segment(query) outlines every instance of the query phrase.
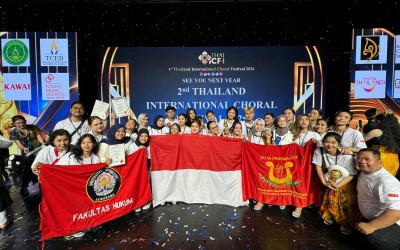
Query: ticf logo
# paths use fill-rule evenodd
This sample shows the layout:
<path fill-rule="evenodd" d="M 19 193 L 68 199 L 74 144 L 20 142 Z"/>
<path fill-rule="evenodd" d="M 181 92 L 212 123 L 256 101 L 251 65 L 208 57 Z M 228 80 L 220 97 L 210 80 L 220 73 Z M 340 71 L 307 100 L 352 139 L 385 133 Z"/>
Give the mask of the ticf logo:
<path fill-rule="evenodd" d="M 201 55 L 198 56 L 198 58 L 204 65 L 209 64 L 224 64 L 224 53 L 214 53 L 208 54 L 208 52 L 204 51 L 203 51 Z"/>

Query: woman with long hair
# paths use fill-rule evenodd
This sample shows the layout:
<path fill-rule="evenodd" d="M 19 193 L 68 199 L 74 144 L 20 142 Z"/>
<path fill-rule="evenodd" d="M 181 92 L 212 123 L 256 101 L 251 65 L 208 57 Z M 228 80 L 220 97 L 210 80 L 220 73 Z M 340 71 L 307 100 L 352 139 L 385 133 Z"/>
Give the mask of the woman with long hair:
<path fill-rule="evenodd" d="M 287 125 L 289 130 L 291 130 L 293 125 L 294 125 L 295 119 L 295 112 L 296 112 L 293 108 L 289 107 L 287 107 L 283 110 L 282 114 L 286 116 L 288 125 Z"/>
<path fill-rule="evenodd" d="M 239 139 L 243 141 L 247 141 L 247 137 L 243 135 L 242 130 L 242 123 L 238 122 L 234 122 L 231 128 L 230 129 L 230 133 L 228 137 L 230 138 L 234 138 Z"/>
<path fill-rule="evenodd" d="M 100 163 L 100 159 L 97 155 L 98 147 L 98 143 L 95 137 L 91 134 L 83 134 L 78 140 L 75 147 L 73 147 L 69 153 L 59 161 L 59 165 L 78 165 L 93 164 Z"/>
<path fill-rule="evenodd" d="M 319 118 L 319 120 L 318 118 L 314 127 L 314 131 L 318 133 L 322 139 L 323 137 L 327 132 L 328 130 L 328 121 L 321 118 Z"/>
<path fill-rule="evenodd" d="M 179 134 L 181 133 L 181 129 L 179 125 L 180 124 L 174 123 L 169 127 L 169 134 Z"/>
<path fill-rule="evenodd" d="M 238 110 L 236 107 L 232 106 L 228 108 L 226 112 L 226 118 L 221 120 L 219 123 L 219 129 L 221 132 L 221 134 L 229 135 L 229 130 L 234 122 L 237 121 L 239 121 L 238 116 Z"/>
<path fill-rule="evenodd" d="M 320 212 L 325 225 L 332 225 L 334 221 L 341 225 L 341 232 L 346 235 L 350 234 L 356 222 L 361 220 L 362 216 L 358 210 L 357 197 L 355 186 L 357 172 L 355 168 L 355 162 L 352 155 L 341 154 L 339 148 L 341 140 L 341 136 L 334 132 L 328 132 L 323 139 L 323 148 L 317 148 L 314 153 L 312 162 L 316 167 L 317 173 L 322 185 L 326 187 Z M 327 172 L 324 175 L 324 170 Z"/>
<path fill-rule="evenodd" d="M 377 128 L 372 130 L 365 135 L 364 136 L 365 141 L 369 141 L 376 138 L 376 142 L 371 147 L 377 150 L 381 153 L 382 166 L 390 173 L 395 176 L 398 171 L 399 167 L 399 160 L 398 155 L 400 152 L 400 125 L 394 114 L 390 112 L 390 111 L 384 114 L 380 114 L 376 116 Z"/>
<path fill-rule="evenodd" d="M 186 118 L 187 118 L 186 122 L 186 126 L 190 127 L 191 126 L 191 122 L 196 118 L 197 114 L 195 109 L 193 108 L 189 108 L 188 110 L 187 108 L 186 114 Z"/>
<path fill-rule="evenodd" d="M 181 112 L 178 116 L 178 125 L 179 123 L 181 133 L 186 134 L 191 133 L 190 126 L 186 126 L 187 118 L 186 114 L 182 113 Z"/>

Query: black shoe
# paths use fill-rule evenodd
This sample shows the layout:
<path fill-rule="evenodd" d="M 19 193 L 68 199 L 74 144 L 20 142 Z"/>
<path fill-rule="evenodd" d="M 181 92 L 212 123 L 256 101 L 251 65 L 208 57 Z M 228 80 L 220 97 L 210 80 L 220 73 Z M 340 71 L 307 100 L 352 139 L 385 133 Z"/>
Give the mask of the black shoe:
<path fill-rule="evenodd" d="M 28 196 L 29 194 L 29 190 L 26 188 L 22 188 L 21 186 L 20 193 L 20 194 L 24 196 Z"/>

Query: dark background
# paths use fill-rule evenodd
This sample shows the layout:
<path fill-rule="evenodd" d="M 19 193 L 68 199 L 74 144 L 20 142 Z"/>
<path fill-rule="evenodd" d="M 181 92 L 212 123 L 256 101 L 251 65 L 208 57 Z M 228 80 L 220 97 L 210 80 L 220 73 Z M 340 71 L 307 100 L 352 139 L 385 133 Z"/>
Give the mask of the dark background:
<path fill-rule="evenodd" d="M 0 26 L 2 31 L 76 31 L 78 36 L 78 57 L 80 97 L 90 108 L 97 96 L 97 65 L 96 50 L 100 47 L 116 46 L 121 47 L 131 46 L 136 47 L 249 46 L 291 46 L 314 45 L 325 53 L 327 94 L 326 103 L 326 115 L 331 116 L 336 110 L 349 108 L 350 58 L 352 29 L 384 27 L 395 34 L 399 34 L 399 21 L 400 3 L 396 1 L 313 0 L 307 1 L 158 1 L 100 1 L 87 0 L 59 1 L 41 0 L 19 1 L 1 0 L 0 5 Z"/>

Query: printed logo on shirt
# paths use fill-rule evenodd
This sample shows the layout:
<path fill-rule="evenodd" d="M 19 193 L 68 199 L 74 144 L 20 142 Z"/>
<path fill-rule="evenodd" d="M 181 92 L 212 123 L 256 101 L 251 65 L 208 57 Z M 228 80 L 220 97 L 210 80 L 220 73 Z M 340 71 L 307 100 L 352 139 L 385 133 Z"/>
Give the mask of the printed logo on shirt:
<path fill-rule="evenodd" d="M 108 200 L 116 196 L 120 188 L 121 182 L 121 177 L 119 173 L 115 169 L 111 168 L 103 168 L 98 170 L 89 178 L 86 186 L 86 190 L 89 197 L 93 202 L 100 202 Z"/>
<path fill-rule="evenodd" d="M 390 194 L 386 194 L 388 195 L 388 199 L 391 200 L 400 200 L 400 198 L 399 194 L 388 193 Z"/>

